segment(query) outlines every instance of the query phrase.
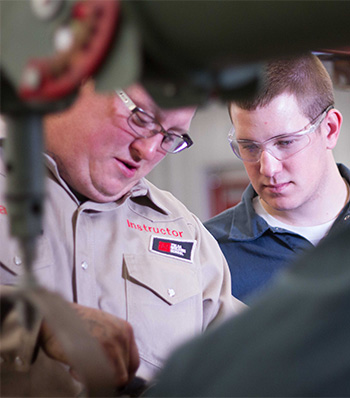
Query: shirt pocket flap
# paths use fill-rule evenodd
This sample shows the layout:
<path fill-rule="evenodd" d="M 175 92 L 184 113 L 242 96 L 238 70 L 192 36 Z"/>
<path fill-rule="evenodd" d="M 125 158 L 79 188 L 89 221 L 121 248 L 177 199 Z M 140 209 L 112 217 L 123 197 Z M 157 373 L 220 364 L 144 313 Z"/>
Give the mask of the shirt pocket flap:
<path fill-rule="evenodd" d="M 124 262 L 127 273 L 126 278 L 131 281 L 142 285 L 156 294 L 169 304 L 174 305 L 200 293 L 200 289 L 198 277 L 196 269 L 192 264 L 185 263 L 171 259 L 165 258 L 159 258 L 159 256 L 148 253 L 146 254 L 124 254 Z"/>

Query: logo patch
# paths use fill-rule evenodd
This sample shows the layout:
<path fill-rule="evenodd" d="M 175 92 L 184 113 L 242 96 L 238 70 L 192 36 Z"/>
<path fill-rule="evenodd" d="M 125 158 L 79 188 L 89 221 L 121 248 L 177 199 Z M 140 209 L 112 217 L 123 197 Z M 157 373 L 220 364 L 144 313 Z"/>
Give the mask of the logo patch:
<path fill-rule="evenodd" d="M 193 255 L 196 241 L 173 240 L 161 238 L 156 236 L 151 237 L 150 251 L 163 255 L 175 257 L 184 261 L 193 262 Z"/>

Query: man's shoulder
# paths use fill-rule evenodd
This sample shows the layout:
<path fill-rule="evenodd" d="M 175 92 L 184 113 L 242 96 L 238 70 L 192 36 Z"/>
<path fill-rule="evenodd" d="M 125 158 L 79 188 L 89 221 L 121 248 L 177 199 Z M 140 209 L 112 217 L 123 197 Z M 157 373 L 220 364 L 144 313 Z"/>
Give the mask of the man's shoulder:
<path fill-rule="evenodd" d="M 228 223 L 232 224 L 232 218 L 236 210 L 236 206 L 229 208 L 216 215 L 204 222 L 205 227 L 210 230 L 214 230 L 223 226 L 223 225 L 227 225 Z"/>
<path fill-rule="evenodd" d="M 166 190 L 159 188 L 152 183 L 148 179 L 143 179 L 144 183 L 147 185 L 149 196 L 153 203 L 160 207 L 160 208 L 165 209 L 169 212 L 174 215 L 193 216 L 189 209 L 177 198 L 170 192 Z"/>
<path fill-rule="evenodd" d="M 244 206 L 243 202 L 237 203 L 237 205 L 225 210 L 206 221 L 204 225 L 209 231 L 217 240 L 227 238 L 232 234 L 232 230 L 239 230 L 240 226 L 236 221 L 238 215 L 244 211 Z"/>

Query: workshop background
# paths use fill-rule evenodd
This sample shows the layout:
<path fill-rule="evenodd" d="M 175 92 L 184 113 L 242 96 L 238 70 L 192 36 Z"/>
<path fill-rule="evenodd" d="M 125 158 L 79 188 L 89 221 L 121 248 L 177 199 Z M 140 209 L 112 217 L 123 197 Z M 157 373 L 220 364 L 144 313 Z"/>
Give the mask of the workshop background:
<path fill-rule="evenodd" d="M 160 188 L 170 191 L 203 221 L 239 202 L 242 193 L 249 182 L 242 163 L 233 153 L 229 145 L 227 138 L 231 125 L 226 104 L 220 103 L 216 101 L 198 110 L 192 123 L 190 135 L 195 143 L 191 148 L 175 155 L 168 155 L 162 162 L 160 167 L 156 167 L 147 178 Z M 350 166 L 350 75 L 347 81 L 340 84 L 333 79 L 335 90 L 335 105 L 342 113 L 344 118 L 340 136 L 337 147 L 333 150 L 336 161 Z M 333 78 L 333 66 L 331 62 L 325 60 L 324 64 Z"/>

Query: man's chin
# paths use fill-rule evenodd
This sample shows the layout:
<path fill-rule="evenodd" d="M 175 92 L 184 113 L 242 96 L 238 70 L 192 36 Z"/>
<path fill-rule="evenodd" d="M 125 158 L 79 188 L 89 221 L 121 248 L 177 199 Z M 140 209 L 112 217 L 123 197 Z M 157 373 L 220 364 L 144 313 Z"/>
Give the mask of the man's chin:
<path fill-rule="evenodd" d="M 270 198 L 264 199 L 263 197 L 262 203 L 265 209 L 269 212 L 271 212 L 271 210 L 278 212 L 284 212 L 293 210 L 296 207 L 287 198 L 283 198 L 281 197 L 279 198 Z M 268 210 L 271 209 L 270 211 Z"/>
<path fill-rule="evenodd" d="M 96 202 L 103 203 L 114 202 L 118 200 L 128 193 L 131 189 L 138 181 L 134 181 L 126 186 L 119 183 L 113 185 L 112 183 L 107 186 L 99 186 L 94 189 L 94 192 L 90 192 L 90 199 Z"/>

